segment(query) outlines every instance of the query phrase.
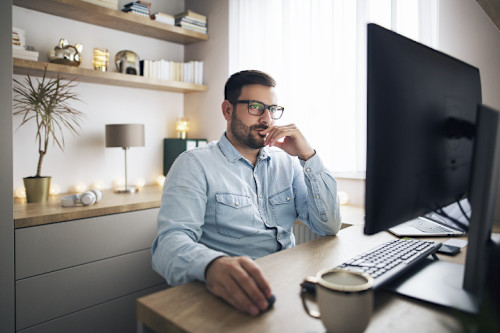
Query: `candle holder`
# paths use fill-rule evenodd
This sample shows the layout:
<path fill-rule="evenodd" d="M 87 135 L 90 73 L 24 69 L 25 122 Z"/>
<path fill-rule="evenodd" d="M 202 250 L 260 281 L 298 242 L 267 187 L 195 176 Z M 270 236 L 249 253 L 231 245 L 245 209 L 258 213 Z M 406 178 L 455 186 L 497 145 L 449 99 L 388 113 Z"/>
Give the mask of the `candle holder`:
<path fill-rule="evenodd" d="M 108 68 L 109 60 L 109 53 L 107 49 L 101 48 L 94 48 L 93 53 L 93 66 L 95 70 L 106 72 Z"/>
<path fill-rule="evenodd" d="M 189 121 L 185 118 L 179 118 L 177 121 L 176 125 L 177 137 L 182 139 L 186 139 L 187 137 L 187 133 L 189 130 Z"/>

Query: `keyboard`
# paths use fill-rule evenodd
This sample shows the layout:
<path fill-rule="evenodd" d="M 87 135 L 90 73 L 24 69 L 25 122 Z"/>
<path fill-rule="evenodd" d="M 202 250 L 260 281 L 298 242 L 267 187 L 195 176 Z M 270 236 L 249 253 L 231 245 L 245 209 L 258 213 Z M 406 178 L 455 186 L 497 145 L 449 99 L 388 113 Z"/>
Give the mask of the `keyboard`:
<path fill-rule="evenodd" d="M 357 256 L 336 267 L 353 271 L 365 272 L 374 278 L 374 283 L 373 288 L 375 289 L 387 283 L 416 265 L 429 256 L 435 253 L 442 244 L 438 242 L 402 238 L 385 243 L 367 252 Z"/>
<path fill-rule="evenodd" d="M 418 218 L 409 222 L 409 225 L 414 227 L 423 232 L 434 233 L 444 232 L 445 233 L 450 231 L 450 229 L 444 227 L 437 224 L 438 223 L 429 222 Z"/>

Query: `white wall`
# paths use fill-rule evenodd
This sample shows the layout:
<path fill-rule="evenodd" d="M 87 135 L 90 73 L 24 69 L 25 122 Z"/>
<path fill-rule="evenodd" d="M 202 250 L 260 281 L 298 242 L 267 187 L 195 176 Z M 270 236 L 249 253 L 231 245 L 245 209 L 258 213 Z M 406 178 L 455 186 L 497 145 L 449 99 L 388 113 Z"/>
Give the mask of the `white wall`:
<path fill-rule="evenodd" d="M 82 182 L 88 185 L 98 181 L 103 182 L 106 188 L 110 188 L 115 178 L 124 177 L 124 156 L 122 148 L 104 148 L 104 133 L 105 123 L 144 123 L 146 132 L 146 147 L 131 148 L 128 153 L 128 174 L 129 182 L 134 182 L 138 178 L 144 178 L 148 184 L 153 183 L 156 176 L 162 173 L 163 154 L 162 139 L 166 137 L 175 137 L 175 119 L 183 115 L 184 105 L 184 94 L 86 83 L 79 83 L 76 91 L 83 102 L 72 105 L 86 114 L 80 136 L 65 135 L 66 147 L 63 153 L 55 146 L 50 146 L 42 167 L 42 175 L 53 176 L 52 182 L 58 184 L 63 192 L 71 191 L 74 184 Z M 40 52 L 40 61 L 47 61 L 47 54 L 57 43 L 61 37 L 65 37 L 71 45 L 82 43 L 83 47 L 81 67 L 92 68 L 92 51 L 94 47 L 107 47 L 110 53 L 110 71 L 116 71 L 114 56 L 119 50 L 128 49 L 138 53 L 141 59 L 165 59 L 184 62 L 184 46 L 75 21 L 13 6 L 13 25 L 26 30 L 26 42 Z M 18 129 L 20 118 L 16 117 L 14 121 L 14 172 L 13 179 L 15 188 L 22 187 L 22 177 L 35 175 L 38 156 L 34 126 L 24 126 Z M 152 8 L 174 14 L 184 10 L 184 1 L 162 2 L 164 8 Z M 16 80 L 24 80 L 23 76 L 15 75 Z"/>
<path fill-rule="evenodd" d="M 190 137 L 206 138 L 210 141 L 219 139 L 222 133 L 226 128 L 226 123 L 222 115 L 221 106 L 224 96 L 223 92 L 225 83 L 230 74 L 229 71 L 229 34 L 228 29 L 229 15 L 229 0 L 212 0 L 208 1 L 198 0 L 186 0 L 186 9 L 190 9 L 208 16 L 209 39 L 207 42 L 192 44 L 185 47 L 185 55 L 186 61 L 200 59 L 204 59 L 204 72 L 205 82 L 209 87 L 209 92 L 185 94 L 185 114 L 190 120 Z"/>
<path fill-rule="evenodd" d="M 488 105 L 500 110 L 500 32 L 477 3 L 476 1 L 470 0 L 440 0 L 440 24 L 439 22 L 440 33 L 439 37 L 441 50 L 479 68 L 481 77 L 483 104 Z M 500 194 L 497 194 L 497 198 L 495 219 L 499 229 L 500 227 Z"/>
<path fill-rule="evenodd" d="M 475 0 L 440 0 L 439 13 L 439 49 L 442 51 L 479 68 L 481 77 L 483 99 L 483 103 L 491 106 L 500 110 L 500 96 L 499 92 L 500 82 L 500 32 L 477 3 Z"/>

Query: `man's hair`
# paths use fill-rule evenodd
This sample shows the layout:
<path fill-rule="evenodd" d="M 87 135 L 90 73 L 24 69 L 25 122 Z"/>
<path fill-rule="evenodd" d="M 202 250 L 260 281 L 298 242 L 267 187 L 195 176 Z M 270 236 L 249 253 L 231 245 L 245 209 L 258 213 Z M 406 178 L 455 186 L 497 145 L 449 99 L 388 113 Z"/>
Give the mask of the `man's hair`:
<path fill-rule="evenodd" d="M 229 100 L 231 102 L 236 101 L 240 95 L 242 87 L 248 85 L 254 84 L 258 84 L 267 86 L 271 87 L 275 87 L 276 83 L 274 79 L 269 75 L 263 72 L 256 70 L 245 70 L 232 74 L 225 84 L 224 92 L 224 96 L 225 100 Z"/>

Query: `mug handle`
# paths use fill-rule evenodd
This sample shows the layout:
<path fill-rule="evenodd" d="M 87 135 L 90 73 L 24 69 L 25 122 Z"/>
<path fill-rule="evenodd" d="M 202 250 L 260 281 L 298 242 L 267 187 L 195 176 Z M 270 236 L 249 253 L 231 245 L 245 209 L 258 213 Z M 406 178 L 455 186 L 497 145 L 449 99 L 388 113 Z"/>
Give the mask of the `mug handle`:
<path fill-rule="evenodd" d="M 305 300 L 305 295 L 311 288 L 311 284 L 312 284 L 316 285 L 318 281 L 316 277 L 308 277 L 304 279 L 304 280 L 301 284 L 301 297 L 303 306 L 307 314 L 312 317 L 318 319 L 320 319 L 320 312 L 311 310 L 308 308 L 306 298 Z"/>

